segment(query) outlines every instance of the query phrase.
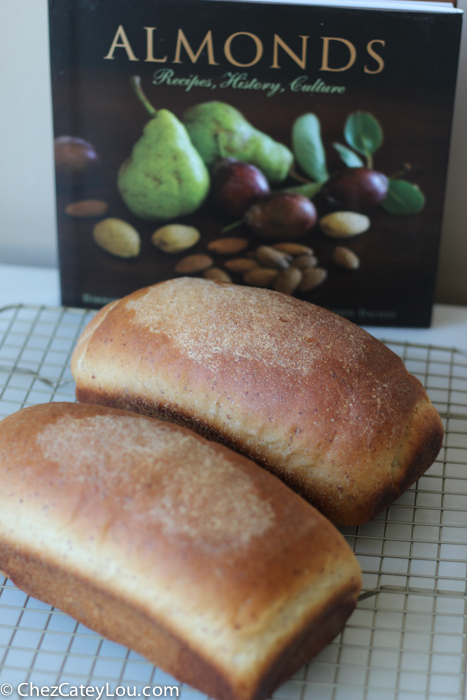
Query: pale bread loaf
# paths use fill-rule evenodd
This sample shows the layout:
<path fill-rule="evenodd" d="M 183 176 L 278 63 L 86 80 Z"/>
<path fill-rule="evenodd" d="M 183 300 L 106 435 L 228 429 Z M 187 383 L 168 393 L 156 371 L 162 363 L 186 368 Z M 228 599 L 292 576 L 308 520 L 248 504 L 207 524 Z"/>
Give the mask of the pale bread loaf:
<path fill-rule="evenodd" d="M 402 361 L 389 349 L 358 326 L 317 306 L 275 292 L 197 279 L 180 278 L 142 289 L 102 309 L 83 332 L 73 355 L 72 366 L 79 401 L 109 405 L 176 421 L 237 450 L 273 472 L 340 526 L 364 523 L 390 504 L 432 464 L 440 448 L 443 435 L 442 423 L 420 382 L 407 371 Z"/>
<path fill-rule="evenodd" d="M 129 646 L 180 679 L 221 700 L 261 700 L 338 634 L 354 607 L 360 587 L 360 572 L 355 557 L 341 535 L 325 518 L 273 476 L 245 458 L 180 427 L 111 408 L 73 404 L 52 403 L 26 408 L 0 422 L 0 567 L 27 593 L 60 608 L 86 625 L 113 640 Z"/>

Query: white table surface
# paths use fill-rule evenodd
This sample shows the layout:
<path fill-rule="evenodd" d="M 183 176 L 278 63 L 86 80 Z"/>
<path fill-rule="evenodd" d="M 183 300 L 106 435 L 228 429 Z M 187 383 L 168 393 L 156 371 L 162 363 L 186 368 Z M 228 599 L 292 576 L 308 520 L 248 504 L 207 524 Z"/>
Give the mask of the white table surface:
<path fill-rule="evenodd" d="M 22 303 L 27 304 L 42 304 L 54 306 L 60 305 L 59 275 L 58 269 L 33 267 L 26 267 L 0 264 L 0 307 Z M 454 347 L 461 350 L 467 351 L 467 306 L 435 305 L 431 329 L 425 329 L 366 327 L 368 331 L 376 337 L 396 341 L 434 345 L 444 347 Z"/>

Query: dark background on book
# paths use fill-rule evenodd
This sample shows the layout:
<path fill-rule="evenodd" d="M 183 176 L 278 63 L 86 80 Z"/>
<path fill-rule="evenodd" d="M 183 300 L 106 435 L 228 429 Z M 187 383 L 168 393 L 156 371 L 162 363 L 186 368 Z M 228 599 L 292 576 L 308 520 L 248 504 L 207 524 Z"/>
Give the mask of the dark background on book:
<path fill-rule="evenodd" d="M 160 224 L 141 221 L 126 208 L 116 188 L 117 171 L 139 137 L 149 117 L 131 89 L 130 76 L 139 74 L 148 97 L 155 107 L 169 109 L 180 117 L 188 106 L 215 98 L 236 106 L 254 126 L 290 147 L 290 129 L 296 117 L 312 111 L 320 118 L 330 173 L 344 166 L 331 144 L 336 141 L 344 144 L 343 127 L 349 112 L 369 111 L 379 120 L 384 132 L 384 143 L 374 156 L 374 167 L 390 176 L 405 162 L 413 166 L 408 179 L 419 185 L 426 197 L 426 206 L 420 214 L 403 217 L 391 215 L 380 208 L 370 213 L 371 230 L 345 242 L 362 260 L 359 271 L 340 270 L 331 260 L 332 249 L 341 242 L 327 237 L 316 227 L 301 241 L 312 247 L 329 277 L 319 288 L 296 296 L 331 309 L 340 310 L 357 322 L 396 325 L 429 325 L 438 250 L 454 90 L 460 22 L 457 16 L 221 2 L 172 2 L 112 0 L 51 0 L 51 46 L 55 136 L 76 135 L 93 143 L 103 163 L 97 176 L 71 189 L 65 182 L 57 182 L 59 245 L 63 304 L 81 306 L 83 292 L 102 297 L 119 297 L 141 287 L 176 276 L 172 268 L 187 253 L 205 252 L 208 242 L 221 236 L 221 228 L 232 221 L 207 201 L 199 211 L 176 221 L 196 226 L 202 234 L 200 242 L 189 251 L 176 255 L 163 254 L 150 243 L 150 237 Z M 161 67 L 174 68 L 177 78 L 197 74 L 220 82 L 225 71 L 244 71 L 260 80 L 279 81 L 286 87 L 293 78 L 306 74 L 311 84 L 319 77 L 328 84 L 346 85 L 345 95 L 286 92 L 269 98 L 260 92 L 226 89 L 216 91 L 152 85 L 152 73 Z M 85 198 L 102 199 L 109 203 L 108 216 L 125 219 L 139 231 L 142 241 L 141 255 L 134 259 L 119 259 L 98 248 L 91 237 L 95 219 L 74 220 L 63 212 L 70 202 Z M 241 30 L 257 34 L 265 46 L 265 58 L 254 67 L 241 69 L 226 63 L 222 50 L 226 37 Z M 322 36 L 347 37 L 358 49 L 358 58 L 353 68 L 343 73 L 320 72 Z M 220 66 L 208 66 L 205 51 L 194 66 L 184 51 L 182 65 L 171 65 L 178 27 L 183 29 L 195 51 L 211 28 Z M 307 71 L 303 71 L 281 50 L 281 70 L 270 70 L 274 32 L 299 54 L 301 45 L 298 35 L 310 35 Z M 385 39 L 385 70 L 376 76 L 363 73 L 363 64 L 372 62 L 364 51 L 368 40 Z M 103 60 L 121 23 L 140 62 L 129 62 L 124 49 L 116 49 L 115 60 Z M 146 26 L 154 26 L 155 56 L 168 53 L 168 64 L 146 63 Z M 251 43 L 236 44 L 237 60 L 247 62 L 252 59 Z M 249 237 L 252 249 L 264 242 L 242 226 L 231 235 Z M 377 316 L 358 317 L 358 308 L 376 312 Z M 226 257 L 213 255 L 216 265 L 221 266 Z M 344 64 L 349 54 L 335 55 Z M 398 312 L 396 317 L 383 318 L 386 312 Z M 157 43 L 158 37 L 164 37 L 164 50 Z"/>

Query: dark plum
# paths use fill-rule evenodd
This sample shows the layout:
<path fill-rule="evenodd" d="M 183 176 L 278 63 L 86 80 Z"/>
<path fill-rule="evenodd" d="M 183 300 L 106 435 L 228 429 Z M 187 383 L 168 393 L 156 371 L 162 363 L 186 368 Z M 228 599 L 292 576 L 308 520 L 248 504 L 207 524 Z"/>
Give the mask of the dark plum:
<path fill-rule="evenodd" d="M 251 230 L 265 240 L 274 241 L 291 241 L 301 238 L 315 225 L 317 218 L 317 212 L 312 202 L 301 194 L 287 192 L 279 192 L 267 195 L 250 207 L 245 215 L 244 220 Z"/>
<path fill-rule="evenodd" d="M 70 177 L 84 175 L 95 170 L 99 162 L 99 158 L 92 144 L 80 138 L 71 136 L 62 136 L 56 138 L 54 142 L 54 149 L 55 165 L 58 173 Z"/>
<path fill-rule="evenodd" d="M 269 184 L 262 172 L 256 166 L 231 158 L 224 158 L 216 163 L 211 174 L 211 189 L 214 200 L 225 213 L 238 218 L 243 216 L 247 209 L 262 196 L 270 192 Z"/>
<path fill-rule="evenodd" d="M 333 173 L 323 186 L 321 192 L 322 197 L 331 208 L 358 212 L 370 210 L 380 204 L 385 198 L 387 194 L 389 181 L 385 175 L 369 168 L 363 167 L 352 168 L 348 167 Z"/>

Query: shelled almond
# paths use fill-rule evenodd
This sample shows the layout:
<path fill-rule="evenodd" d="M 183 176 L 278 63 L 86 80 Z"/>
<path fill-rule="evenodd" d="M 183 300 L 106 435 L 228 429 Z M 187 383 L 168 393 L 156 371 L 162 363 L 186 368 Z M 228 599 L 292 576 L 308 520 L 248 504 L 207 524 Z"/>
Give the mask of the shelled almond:
<path fill-rule="evenodd" d="M 327 271 L 323 268 L 317 267 L 312 268 L 310 267 L 304 271 L 302 280 L 299 286 L 299 290 L 303 292 L 309 291 L 315 288 L 321 284 L 325 281 L 328 275 Z"/>
<path fill-rule="evenodd" d="M 243 238 L 237 238 L 232 237 L 228 238 L 222 238 L 211 241 L 207 246 L 210 251 L 219 254 L 232 254 L 241 252 L 248 247 L 248 240 Z"/>
<path fill-rule="evenodd" d="M 277 250 L 270 246 L 263 245 L 257 248 L 256 253 L 256 258 L 262 265 L 279 270 L 284 270 L 288 268 L 290 264 L 290 257 L 284 253 Z"/>
<path fill-rule="evenodd" d="M 216 267 L 211 267 L 204 271 L 203 274 L 204 278 L 206 279 L 224 282 L 231 283 L 232 280 L 229 274 L 220 268 Z"/>
<path fill-rule="evenodd" d="M 249 258 L 237 258 L 225 262 L 225 267 L 230 271 L 237 273 L 242 274 L 248 271 L 256 268 L 260 266 L 256 260 Z"/>
<path fill-rule="evenodd" d="M 294 266 L 290 266 L 289 268 L 279 273 L 279 274 L 274 281 L 274 290 L 286 294 L 291 295 L 296 291 L 303 279 L 303 274 L 301 270 Z"/>
<path fill-rule="evenodd" d="M 333 250 L 332 258 L 335 264 L 346 269 L 358 269 L 360 266 L 360 259 L 353 251 L 346 247 L 338 246 Z"/>
<path fill-rule="evenodd" d="M 183 258 L 176 264 L 175 269 L 176 272 L 184 274 L 191 274 L 204 271 L 205 270 L 213 265 L 213 259 L 209 256 L 202 254 L 194 254 Z"/>
<path fill-rule="evenodd" d="M 245 273 L 243 277 L 244 282 L 248 285 L 262 287 L 272 287 L 276 278 L 279 274 L 279 271 L 275 269 L 258 267 Z"/>

